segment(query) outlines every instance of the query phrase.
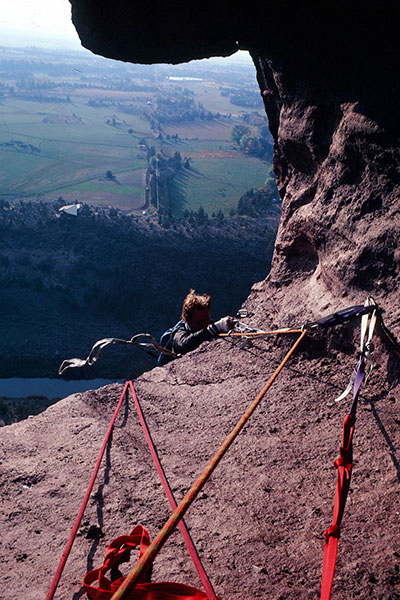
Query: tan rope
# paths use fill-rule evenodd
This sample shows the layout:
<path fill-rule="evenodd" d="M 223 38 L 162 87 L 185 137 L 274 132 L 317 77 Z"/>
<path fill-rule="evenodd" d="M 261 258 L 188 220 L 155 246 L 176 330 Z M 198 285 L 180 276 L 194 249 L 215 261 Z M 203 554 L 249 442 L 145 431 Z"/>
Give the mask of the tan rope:
<path fill-rule="evenodd" d="M 219 337 L 255 337 L 259 336 L 260 337 L 270 335 L 290 334 L 297 333 L 301 333 L 302 329 L 298 328 L 296 329 L 284 329 L 269 331 L 245 331 L 239 332 L 231 331 L 233 332 L 219 334 Z"/>
<path fill-rule="evenodd" d="M 112 596 L 111 600 L 119 600 L 125 597 L 128 591 L 133 588 L 141 574 L 149 569 L 158 553 L 161 549 L 189 508 L 237 436 L 243 428 L 258 405 L 306 334 L 305 329 L 293 345 L 271 377 L 233 429 L 192 487 L 187 493 L 148 548 L 143 554 L 141 558 L 133 568 L 119 588 Z"/>

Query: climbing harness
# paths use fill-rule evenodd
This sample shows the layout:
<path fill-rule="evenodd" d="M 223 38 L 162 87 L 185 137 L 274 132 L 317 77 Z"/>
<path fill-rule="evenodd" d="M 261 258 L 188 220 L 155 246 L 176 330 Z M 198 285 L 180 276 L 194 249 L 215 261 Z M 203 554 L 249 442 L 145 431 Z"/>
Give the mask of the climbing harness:
<path fill-rule="evenodd" d="M 184 320 L 179 320 L 175 325 L 164 332 L 160 338 L 159 345 L 162 350 L 159 354 L 157 361 L 157 365 L 161 366 L 165 364 L 170 360 L 179 356 L 172 352 L 172 345 L 174 333 L 184 324 Z"/>

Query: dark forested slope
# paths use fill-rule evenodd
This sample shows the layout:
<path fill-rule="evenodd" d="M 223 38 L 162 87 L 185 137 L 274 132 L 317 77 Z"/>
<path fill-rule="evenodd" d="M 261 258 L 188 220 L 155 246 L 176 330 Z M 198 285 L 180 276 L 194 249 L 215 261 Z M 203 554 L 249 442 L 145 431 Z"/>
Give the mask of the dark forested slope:
<path fill-rule="evenodd" d="M 264 278 L 269 268 L 279 216 L 279 207 L 275 207 L 271 215 L 258 220 L 244 217 L 220 221 L 206 218 L 201 222 L 172 224 L 168 229 L 162 228 L 150 217 L 127 217 L 114 210 L 95 211 L 85 205 L 77 217 L 58 213 L 58 204 L 22 203 L 4 205 L 0 211 L 0 300 L 3 310 L 1 329 L 1 376 L 55 376 L 60 360 L 73 356 L 86 356 L 93 342 L 102 337 L 122 337 L 126 339 L 139 332 L 150 332 L 156 337 L 179 319 L 182 299 L 191 287 L 211 293 L 214 300 L 213 309 L 214 315 L 235 313 L 248 294 L 253 282 Z M 89 372 L 79 371 L 73 376 L 84 377 L 102 376 L 115 377 L 132 376 L 154 365 L 154 359 L 137 350 L 116 348 L 105 351 L 104 360 Z"/>

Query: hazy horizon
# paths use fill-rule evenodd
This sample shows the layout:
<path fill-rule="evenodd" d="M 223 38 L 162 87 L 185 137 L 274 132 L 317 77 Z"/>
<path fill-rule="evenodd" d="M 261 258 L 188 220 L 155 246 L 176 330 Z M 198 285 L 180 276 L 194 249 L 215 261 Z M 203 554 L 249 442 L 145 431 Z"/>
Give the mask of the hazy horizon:
<path fill-rule="evenodd" d="M 71 19 L 71 6 L 69 0 L 37 0 L 33 3 L 29 0 L 2 0 L 2 6 L 3 10 L 0 19 L 0 46 L 19 47 L 25 47 L 34 46 L 48 48 L 71 50 L 86 52 L 91 52 L 83 47 Z M 252 63 L 251 58 L 247 51 L 240 51 L 228 57 L 212 57 L 228 61 Z"/>

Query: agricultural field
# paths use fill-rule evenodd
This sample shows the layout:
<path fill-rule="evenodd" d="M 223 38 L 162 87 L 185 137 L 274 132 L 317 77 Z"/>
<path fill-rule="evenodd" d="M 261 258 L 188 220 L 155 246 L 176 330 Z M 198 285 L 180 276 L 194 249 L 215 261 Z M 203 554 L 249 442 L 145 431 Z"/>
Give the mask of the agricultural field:
<path fill-rule="evenodd" d="M 103 204 L 118 205 L 121 199 L 125 208 L 139 208 L 144 202 L 144 173 L 147 167 L 146 153 L 138 147 L 139 134 L 129 134 L 128 129 L 137 129 L 141 126 L 140 132 L 149 136 L 148 124 L 135 118 L 126 118 L 117 126 L 107 125 L 107 121 L 112 119 L 114 113 L 74 102 L 62 105 L 45 102 L 38 103 L 5 98 L 0 106 L 0 176 L 1 198 L 32 197 L 38 195 L 45 198 L 63 195 L 67 200 L 81 199 L 84 191 L 87 204 L 97 203 L 100 198 Z M 111 182 L 105 178 L 106 170 L 111 170 L 116 179 Z"/>
<path fill-rule="evenodd" d="M 192 168 L 183 174 L 178 176 L 177 181 L 184 199 L 181 210 L 198 210 L 201 205 L 210 216 L 221 209 L 227 217 L 232 207 L 236 207 L 239 190 L 246 190 L 263 185 L 266 178 L 265 165 L 256 158 L 244 157 L 238 152 L 209 152 L 200 154 L 191 162 Z"/>
<path fill-rule="evenodd" d="M 268 273 L 281 207 L 274 202 L 276 189 L 263 183 L 271 178 L 271 143 L 252 66 L 228 65 L 222 61 L 197 61 L 183 65 L 133 65 L 102 59 L 84 51 L 67 54 L 60 51 L 0 49 L 0 303 L 3 308 L 1 366 L 3 376 L 55 377 L 61 360 L 70 356 L 85 356 L 95 340 L 111 336 L 125 339 L 142 330 L 157 337 L 177 319 L 183 297 L 191 287 L 212 294 L 215 314 L 235 314 L 254 284 Z M 107 352 L 103 363 L 78 375 L 82 377 L 133 377 L 154 366 L 154 358 L 144 353 L 122 353 L 116 348 Z M 7 422 L 25 415 L 10 411 L 6 400 L 0 398 L 0 420 Z M 64 204 L 84 203 L 76 218 L 59 210 Z"/>
<path fill-rule="evenodd" d="M 223 62 L 198 61 L 185 66 L 158 65 L 150 66 L 128 65 L 82 53 L 62 54 L 41 50 L 37 55 L 30 49 L 29 59 L 22 51 L 0 48 L 0 198 L 4 200 L 24 199 L 49 201 L 62 197 L 65 202 L 84 202 L 91 205 L 115 207 L 127 213 L 141 212 L 149 203 L 145 193 L 149 178 L 149 157 L 155 152 L 167 159 L 179 151 L 183 161 L 189 160 L 190 167 L 176 177 L 173 183 L 177 196 L 171 204 L 177 217 L 185 210 L 197 210 L 201 205 L 210 214 L 221 209 L 227 216 L 235 210 L 240 196 L 253 187 L 261 187 L 271 172 L 271 163 L 254 156 L 248 156 L 234 145 L 231 135 L 232 128 L 255 110 L 231 104 L 230 97 L 221 93 L 226 79 L 231 90 L 250 89 L 256 99 L 258 94 L 252 65 L 230 67 L 225 74 Z M 259 116 L 263 112 L 260 99 Z"/>

